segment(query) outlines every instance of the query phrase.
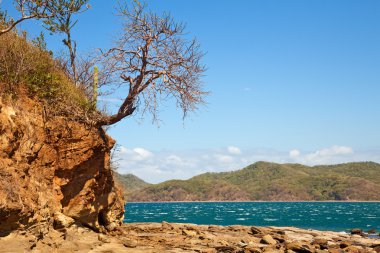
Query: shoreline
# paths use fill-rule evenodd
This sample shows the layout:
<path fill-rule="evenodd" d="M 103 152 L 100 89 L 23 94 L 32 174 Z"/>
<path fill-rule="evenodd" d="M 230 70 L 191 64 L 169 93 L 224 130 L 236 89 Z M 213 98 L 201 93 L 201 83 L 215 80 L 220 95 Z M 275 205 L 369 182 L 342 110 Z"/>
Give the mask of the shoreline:
<path fill-rule="evenodd" d="M 289 201 L 265 201 L 267 200 L 259 201 L 215 201 L 211 200 L 209 201 L 144 201 L 140 202 L 132 201 L 128 201 L 124 204 L 148 204 L 153 203 L 151 204 L 166 203 L 380 203 L 380 200 L 370 200 L 366 201 L 358 200 L 341 200 L 343 201 L 332 200 L 316 201 L 318 200 L 309 201 L 305 200 Z"/>
<path fill-rule="evenodd" d="M 199 225 L 161 222 L 163 223 L 138 223 L 124 224 L 113 231 L 105 234 L 97 233 L 87 228 L 75 225 L 59 230 L 50 229 L 47 234 L 34 236 L 21 231 L 16 231 L 6 237 L 0 237 L 0 253 L 11 252 L 51 252 L 62 253 L 66 252 L 93 253 L 105 252 L 110 253 L 213 253 L 272 253 L 293 252 L 316 253 L 329 252 L 340 253 L 349 252 L 358 253 L 362 252 L 375 253 L 380 252 L 380 239 L 367 238 L 359 234 L 349 234 L 330 231 L 308 230 L 292 227 L 287 227 L 230 226 Z"/>

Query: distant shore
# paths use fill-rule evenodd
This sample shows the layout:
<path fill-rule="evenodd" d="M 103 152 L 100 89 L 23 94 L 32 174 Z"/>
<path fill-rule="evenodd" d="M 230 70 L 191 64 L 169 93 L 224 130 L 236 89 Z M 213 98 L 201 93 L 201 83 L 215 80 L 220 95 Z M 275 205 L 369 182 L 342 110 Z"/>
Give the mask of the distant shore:
<path fill-rule="evenodd" d="M 370 201 L 362 200 L 344 200 L 340 201 L 336 200 L 326 200 L 322 201 L 314 200 L 307 200 L 287 201 L 268 201 L 264 200 L 252 201 L 215 201 L 212 200 L 208 201 L 161 201 L 143 202 L 145 201 L 139 202 L 131 201 L 127 201 L 126 204 L 150 203 L 310 203 L 340 203 L 380 203 L 380 200 L 368 200 Z"/>

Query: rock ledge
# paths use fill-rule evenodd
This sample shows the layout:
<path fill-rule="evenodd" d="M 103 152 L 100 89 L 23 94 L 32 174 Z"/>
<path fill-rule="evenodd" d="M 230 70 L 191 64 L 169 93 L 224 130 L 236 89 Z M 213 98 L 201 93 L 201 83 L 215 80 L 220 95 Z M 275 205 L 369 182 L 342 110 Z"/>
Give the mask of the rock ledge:
<path fill-rule="evenodd" d="M 174 253 L 193 252 L 204 253 L 231 253 L 294 252 L 306 253 L 313 252 L 319 253 L 326 252 L 340 253 L 349 252 L 362 252 L 375 253 L 380 252 L 380 239 L 373 239 L 355 235 L 324 231 L 306 230 L 289 227 L 260 227 L 238 226 L 216 226 L 168 223 L 139 223 L 125 224 L 114 231 L 103 234 L 98 234 L 91 230 L 74 224 L 64 230 L 52 230 L 44 236 L 40 238 L 21 232 L 15 232 L 0 239 L 0 253 L 7 252 L 103 252 L 110 253 L 114 252 L 153 253 L 169 252 Z"/>

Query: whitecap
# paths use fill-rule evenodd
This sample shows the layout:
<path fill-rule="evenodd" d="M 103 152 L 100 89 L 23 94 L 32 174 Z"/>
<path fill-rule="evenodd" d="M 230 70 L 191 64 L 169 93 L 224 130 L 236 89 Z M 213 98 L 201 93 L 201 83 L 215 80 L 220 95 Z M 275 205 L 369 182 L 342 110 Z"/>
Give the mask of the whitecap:
<path fill-rule="evenodd" d="M 265 221 L 277 221 L 279 219 L 268 218 L 264 218 Z"/>

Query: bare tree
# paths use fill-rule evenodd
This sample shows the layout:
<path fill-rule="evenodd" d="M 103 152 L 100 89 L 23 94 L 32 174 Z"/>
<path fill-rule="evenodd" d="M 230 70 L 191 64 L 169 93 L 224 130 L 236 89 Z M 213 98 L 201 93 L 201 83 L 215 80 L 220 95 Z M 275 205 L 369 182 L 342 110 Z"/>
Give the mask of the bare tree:
<path fill-rule="evenodd" d="M 91 52 L 93 53 L 83 54 L 75 56 L 75 67 L 76 71 L 77 87 L 81 89 L 87 97 L 87 98 L 91 99 L 93 95 L 94 68 L 98 62 L 98 58 L 93 55 L 97 53 Z M 55 55 L 56 61 L 60 69 L 64 70 L 67 76 L 71 77 L 73 80 L 73 72 L 71 66 L 70 57 L 67 57 L 66 52 L 60 52 Z M 101 81 L 103 84 L 104 82 L 102 79 Z"/>
<path fill-rule="evenodd" d="M 11 18 L 6 15 L 6 12 L 2 12 L 0 16 L 3 22 L 2 26 L 0 30 L 0 35 L 8 32 L 15 28 L 18 24 L 26 20 L 33 19 L 40 19 L 45 21 L 56 18 L 60 19 L 60 16 L 71 14 L 79 12 L 84 4 L 87 4 L 88 1 L 78 0 L 14 0 L 13 3 L 17 11 L 20 13 L 21 17 L 15 18 Z"/>
<path fill-rule="evenodd" d="M 66 38 L 62 41 L 67 48 L 69 53 L 69 58 L 71 70 L 72 71 L 71 76 L 75 84 L 78 85 L 78 75 L 76 63 L 76 42 L 72 38 L 71 32 L 73 27 L 77 24 L 77 20 L 73 19 L 73 15 L 79 13 L 83 12 L 89 8 L 88 4 L 89 0 L 55 0 L 53 1 L 49 1 L 49 10 L 53 15 L 53 16 L 44 20 L 45 28 L 53 33 L 60 33 L 64 34 Z"/>
<path fill-rule="evenodd" d="M 5 12 L 1 13 L 1 18 L 3 22 L 2 26 L 0 30 L 0 35 L 1 35 L 10 31 L 14 28 L 20 23 L 26 20 L 33 19 L 40 19 L 49 18 L 54 15 L 49 10 L 50 5 L 48 0 L 41 1 L 37 0 L 14 0 L 14 5 L 21 15 L 18 19 L 8 18 Z"/>
<path fill-rule="evenodd" d="M 201 78 L 206 68 L 200 62 L 204 55 L 201 51 L 199 45 L 195 39 L 189 40 L 184 32 L 184 24 L 176 23 L 169 14 L 158 15 L 144 11 L 144 6 L 137 3 L 130 8 L 126 4 L 120 7 L 120 16 L 125 19 L 122 35 L 115 46 L 104 54 L 103 66 L 106 74 L 110 79 L 110 83 L 116 83 L 121 86 L 127 86 L 128 93 L 116 114 L 105 117 L 98 122 L 99 126 L 115 124 L 124 118 L 130 115 L 139 107 L 144 112 L 151 112 L 155 121 L 161 100 L 175 99 L 178 107 L 182 109 L 184 116 L 190 111 L 196 110 L 198 105 L 203 103 L 206 93 L 201 84 Z"/>

